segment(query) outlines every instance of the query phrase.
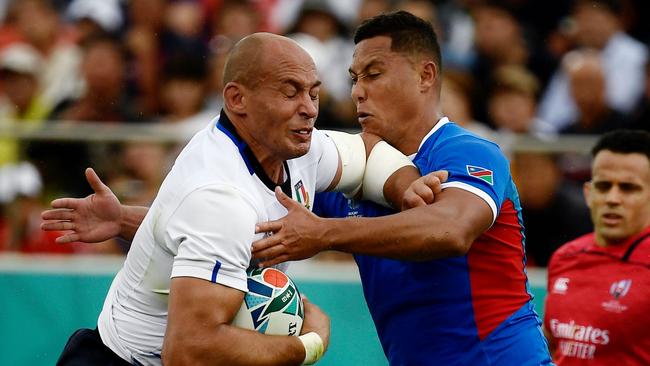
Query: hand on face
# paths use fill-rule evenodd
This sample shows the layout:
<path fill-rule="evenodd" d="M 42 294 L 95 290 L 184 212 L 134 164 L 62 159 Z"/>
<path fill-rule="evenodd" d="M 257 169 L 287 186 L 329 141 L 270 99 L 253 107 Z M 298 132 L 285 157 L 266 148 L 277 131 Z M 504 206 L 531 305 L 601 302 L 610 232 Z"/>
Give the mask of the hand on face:
<path fill-rule="evenodd" d="M 274 234 L 253 242 L 252 247 L 253 258 L 260 260 L 259 267 L 269 267 L 286 261 L 310 258 L 325 248 L 326 244 L 321 233 L 321 219 L 312 213 L 300 204 L 287 196 L 277 186 L 275 193 L 278 200 L 289 211 L 286 216 L 278 220 L 257 224 L 256 233 L 270 233 Z"/>

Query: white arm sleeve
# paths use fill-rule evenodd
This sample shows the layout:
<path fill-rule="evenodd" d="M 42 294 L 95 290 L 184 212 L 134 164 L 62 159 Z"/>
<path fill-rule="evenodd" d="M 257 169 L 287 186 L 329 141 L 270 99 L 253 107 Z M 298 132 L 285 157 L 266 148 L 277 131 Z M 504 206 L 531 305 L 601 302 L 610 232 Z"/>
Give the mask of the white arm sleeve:
<path fill-rule="evenodd" d="M 392 208 L 391 204 L 387 202 L 383 192 L 384 186 L 389 177 L 398 170 L 405 166 L 415 166 L 411 160 L 396 149 L 384 141 L 379 141 L 373 148 L 368 158 L 363 179 L 363 198 L 373 201 L 387 207 Z"/>
<path fill-rule="evenodd" d="M 241 290 L 247 292 L 247 283 L 246 270 L 251 260 L 251 247 L 258 215 L 253 207 L 236 188 L 226 185 L 208 185 L 195 190 L 186 197 L 168 221 L 165 238 L 179 243 L 178 252 L 174 259 L 171 277 L 195 277 Z"/>
<path fill-rule="evenodd" d="M 317 176 L 315 190 L 319 192 L 325 191 L 332 183 L 336 175 L 338 166 L 339 156 L 337 149 L 334 143 L 323 131 L 315 129 L 309 154 L 316 153 L 318 163 Z"/>
<path fill-rule="evenodd" d="M 334 190 L 341 192 L 348 198 L 354 197 L 359 191 L 362 185 L 364 172 L 366 167 L 366 152 L 365 145 L 360 134 L 350 134 L 338 131 L 325 130 L 324 132 L 330 137 L 336 146 L 341 162 L 342 170 L 340 179 Z"/>

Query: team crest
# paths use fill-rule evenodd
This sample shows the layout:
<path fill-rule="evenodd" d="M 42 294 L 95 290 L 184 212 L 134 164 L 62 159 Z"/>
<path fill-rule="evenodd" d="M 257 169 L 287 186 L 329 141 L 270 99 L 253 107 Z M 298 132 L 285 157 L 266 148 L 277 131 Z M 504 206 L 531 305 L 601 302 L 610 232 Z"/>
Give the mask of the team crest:
<path fill-rule="evenodd" d="M 491 185 L 493 185 L 493 173 L 491 170 L 481 167 L 469 165 L 467 165 L 466 168 L 469 175 L 478 179 L 480 179 Z"/>
<path fill-rule="evenodd" d="M 309 196 L 308 192 L 305 187 L 301 179 L 299 182 L 294 185 L 294 189 L 296 197 L 296 200 L 308 209 L 310 209 Z"/>

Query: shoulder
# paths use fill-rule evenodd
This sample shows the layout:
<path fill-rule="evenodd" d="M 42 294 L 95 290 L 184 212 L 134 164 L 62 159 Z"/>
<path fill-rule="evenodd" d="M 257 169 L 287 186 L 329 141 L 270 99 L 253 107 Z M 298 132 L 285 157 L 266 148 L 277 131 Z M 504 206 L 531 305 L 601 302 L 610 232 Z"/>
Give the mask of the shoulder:
<path fill-rule="evenodd" d="M 594 237 L 594 233 L 592 232 L 579 237 L 573 240 L 566 243 L 556 250 L 553 254 L 549 263 L 549 267 L 551 267 L 558 262 L 570 257 L 574 257 L 578 255 L 593 245 Z"/>
<path fill-rule="evenodd" d="M 437 154 L 456 156 L 473 156 L 478 153 L 491 158 L 505 161 L 506 159 L 499 146 L 495 143 L 472 133 L 466 130 L 454 123 L 448 123 L 441 127 L 437 135 L 433 135 L 425 143 L 422 147 L 429 147 L 430 153 Z"/>

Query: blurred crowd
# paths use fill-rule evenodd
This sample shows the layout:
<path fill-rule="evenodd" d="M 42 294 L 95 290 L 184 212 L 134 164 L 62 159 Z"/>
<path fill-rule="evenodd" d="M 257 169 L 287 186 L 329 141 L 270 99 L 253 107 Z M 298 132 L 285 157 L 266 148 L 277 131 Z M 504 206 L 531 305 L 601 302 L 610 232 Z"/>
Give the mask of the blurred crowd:
<path fill-rule="evenodd" d="M 618 128 L 650 129 L 650 68 L 648 60 L 650 2 L 637 0 L 103 0 L 0 0 L 0 126 L 39 126 L 58 123 L 169 124 L 188 137 L 217 115 L 221 107 L 222 71 L 226 55 L 237 40 L 258 30 L 287 35 L 302 45 L 315 60 L 323 84 L 317 128 L 356 129 L 356 112 L 350 98 L 351 81 L 347 70 L 353 54 L 352 32 L 362 20 L 382 12 L 403 9 L 432 22 L 440 37 L 443 53 L 443 110 L 450 119 L 483 136 L 496 140 L 509 153 L 523 206 L 529 264 L 545 266 L 552 252 L 562 243 L 592 230 L 580 185 L 589 178 L 589 161 L 574 155 L 509 151 L 509 140 L 522 133 L 544 139 L 563 134 L 597 135 Z M 29 141 L 0 136 L 0 250 L 31 252 L 124 252 L 124 243 L 112 242 L 96 246 L 55 245 L 51 237 L 39 229 L 41 209 L 52 199 L 63 195 L 81 197 L 90 193 L 82 174 L 85 167 L 94 166 L 124 203 L 146 205 L 153 200 L 158 187 L 172 163 L 179 147 L 167 144 L 132 142 L 110 144 L 52 141 Z"/>

